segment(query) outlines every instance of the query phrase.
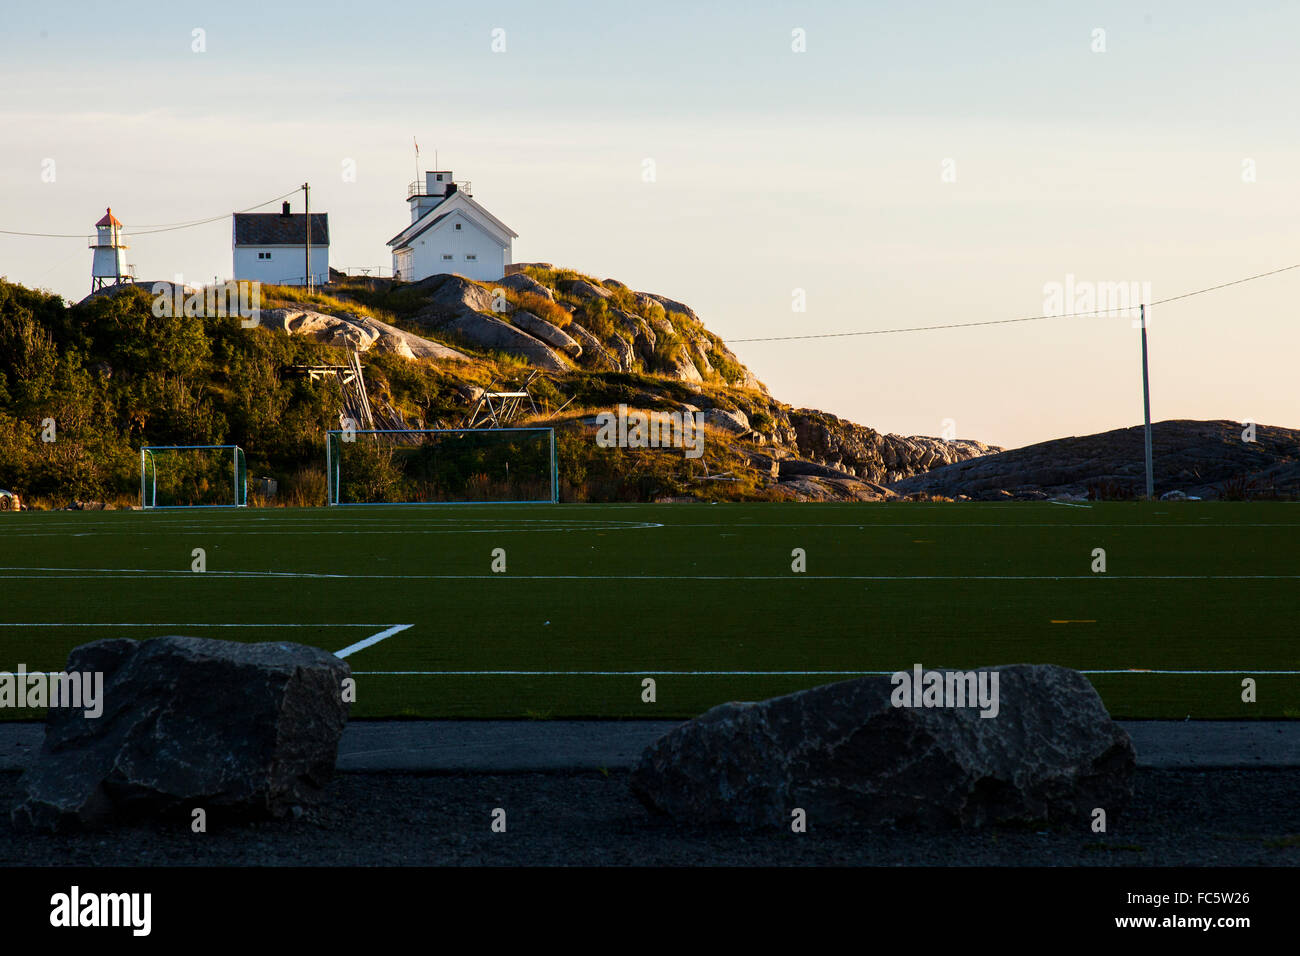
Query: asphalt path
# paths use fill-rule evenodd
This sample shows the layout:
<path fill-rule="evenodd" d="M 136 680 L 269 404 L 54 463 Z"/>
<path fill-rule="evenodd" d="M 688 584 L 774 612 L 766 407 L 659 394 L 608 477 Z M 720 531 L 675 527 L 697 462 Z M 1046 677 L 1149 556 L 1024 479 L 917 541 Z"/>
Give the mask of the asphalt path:
<path fill-rule="evenodd" d="M 594 721 L 546 720 L 530 721 L 354 721 L 346 727 L 340 743 L 337 767 L 341 771 L 479 772 L 483 773 L 629 769 L 647 745 L 679 723 L 675 721 Z M 1219 769 L 1283 768 L 1300 766 L 1300 721 L 1119 721 L 1134 741 L 1139 766 L 1157 769 Z M 41 722 L 0 722 L 0 770 L 24 769 L 40 749 L 44 728 Z"/>

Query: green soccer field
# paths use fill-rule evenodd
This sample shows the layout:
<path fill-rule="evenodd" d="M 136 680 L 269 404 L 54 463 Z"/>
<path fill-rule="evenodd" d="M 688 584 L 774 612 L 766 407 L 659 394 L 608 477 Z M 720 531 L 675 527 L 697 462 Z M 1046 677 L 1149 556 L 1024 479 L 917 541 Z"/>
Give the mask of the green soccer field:
<path fill-rule="evenodd" d="M 1114 716 L 1134 718 L 1300 717 L 1300 644 L 1295 627 L 1300 578 L 1300 505 L 1285 503 L 1142 503 L 1053 503 L 436 506 L 4 514 L 0 523 L 0 670 L 62 668 L 70 648 L 95 639 L 183 634 L 240 641 L 293 640 L 345 654 L 359 681 L 354 717 L 688 717 L 724 700 L 757 699 L 867 672 L 1028 662 L 1054 663 L 1086 670 Z M 1257 680 L 1258 702 L 1241 701 L 1244 677 Z M 641 701 L 645 677 L 656 680 L 657 702 Z M 806 553 L 806 572 L 792 571 L 793 549 Z M 494 549 L 505 549 L 505 572 L 493 572 Z M 1106 572 L 1092 571 L 1097 548 L 1105 549 Z M 206 571 L 193 571 L 194 549 L 205 551 Z M 0 717 L 38 717 L 30 711 L 3 710 Z"/>

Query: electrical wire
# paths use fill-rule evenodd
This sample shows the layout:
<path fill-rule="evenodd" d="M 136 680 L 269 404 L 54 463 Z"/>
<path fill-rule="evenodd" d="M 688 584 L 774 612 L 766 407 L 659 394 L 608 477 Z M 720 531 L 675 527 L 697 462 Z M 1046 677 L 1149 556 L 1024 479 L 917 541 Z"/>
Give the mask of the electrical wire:
<path fill-rule="evenodd" d="M 1079 317 L 1096 316 L 1117 312 L 1131 312 L 1134 306 L 1124 306 L 1108 309 L 971 322 L 897 328 L 797 335 L 727 339 L 727 343 L 786 341 L 878 335 L 977 327 Z M 1144 305 L 1153 306 L 1174 302 L 1300 268 L 1300 263 L 1291 265 L 1154 301 Z"/>
<path fill-rule="evenodd" d="M 157 228 L 145 227 L 120 234 L 125 238 L 189 228 L 222 220 L 234 214 L 249 212 L 283 200 L 301 190 L 295 189 L 287 193 L 256 205 L 231 213 L 226 213 L 205 219 L 169 224 L 157 224 Z M 26 232 L 0 229 L 0 234 L 27 237 L 56 238 L 71 238 L 82 239 L 86 238 L 86 233 L 68 234 L 55 234 Z"/>

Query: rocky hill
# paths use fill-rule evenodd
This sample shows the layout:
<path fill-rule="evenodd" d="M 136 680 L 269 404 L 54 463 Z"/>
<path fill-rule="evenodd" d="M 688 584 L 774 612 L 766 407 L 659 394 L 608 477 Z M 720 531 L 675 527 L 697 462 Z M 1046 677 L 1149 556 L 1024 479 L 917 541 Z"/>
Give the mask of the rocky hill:
<path fill-rule="evenodd" d="M 1087 436 L 1057 439 L 943 467 L 893 482 L 890 489 L 900 496 L 967 497 L 978 500 L 1059 497 L 1088 498 L 1131 498 L 1145 495 L 1144 435 L 1141 425 Z M 1171 420 L 1152 424 L 1155 493 L 1209 498 L 1290 497 L 1300 494 L 1300 431 L 1273 426 L 1256 425 L 1251 433 L 1243 422 Z"/>
<path fill-rule="evenodd" d="M 406 285 L 382 280 L 340 280 L 315 296 L 284 289 L 270 290 L 262 326 L 308 337 L 334 347 L 352 347 L 374 359 L 390 355 L 433 363 L 455 388 L 451 403 L 426 402 L 417 407 L 388 387 L 387 365 L 368 361 L 367 376 L 380 392 L 380 401 L 410 422 L 456 424 L 483 391 L 483 369 L 497 359 L 518 364 L 513 377 L 522 378 L 525 367 L 545 372 L 557 406 L 570 401 L 570 410 L 547 421 L 564 429 L 595 431 L 594 413 L 623 405 L 639 410 L 704 413 L 713 453 L 699 468 L 725 471 L 734 488 L 718 481 L 706 486 L 711 497 L 762 494 L 806 500 L 876 500 L 895 497 L 885 484 L 940 466 L 1000 450 L 975 441 L 887 435 L 818 410 L 793 408 L 778 400 L 688 305 L 658 294 L 635 291 L 613 279 L 602 280 L 537 262 L 492 284 L 444 274 Z M 670 491 L 680 494 L 705 487 L 676 484 Z"/>

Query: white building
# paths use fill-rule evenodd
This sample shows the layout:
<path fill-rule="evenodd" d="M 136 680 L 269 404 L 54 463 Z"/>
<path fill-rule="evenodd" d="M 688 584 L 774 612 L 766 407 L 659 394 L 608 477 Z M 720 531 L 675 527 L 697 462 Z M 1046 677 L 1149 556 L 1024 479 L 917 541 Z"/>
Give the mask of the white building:
<path fill-rule="evenodd" d="M 392 248 L 394 277 L 406 281 L 417 281 L 431 275 L 453 273 L 472 279 L 489 280 L 501 278 L 512 261 L 512 241 L 518 235 L 473 199 L 469 184 L 454 182 L 451 171 L 427 171 L 423 183 L 418 181 L 407 187 L 412 223 L 387 243 Z"/>
<path fill-rule="evenodd" d="M 128 247 L 122 240 L 121 231 L 124 225 L 112 215 L 111 207 L 106 209 L 105 215 L 95 224 L 97 236 L 89 240 L 88 247 L 94 250 L 92 264 L 92 292 L 107 286 L 115 285 L 131 278 L 130 269 L 126 261 L 126 251 Z"/>
<path fill-rule="evenodd" d="M 307 254 L 306 218 L 304 214 L 291 214 L 289 202 L 283 202 L 281 213 L 236 213 L 233 217 L 233 276 L 238 281 L 256 281 L 267 284 L 292 285 L 305 285 Z M 312 285 L 324 285 L 329 279 L 329 246 L 328 213 L 311 213 L 310 270 Z"/>

